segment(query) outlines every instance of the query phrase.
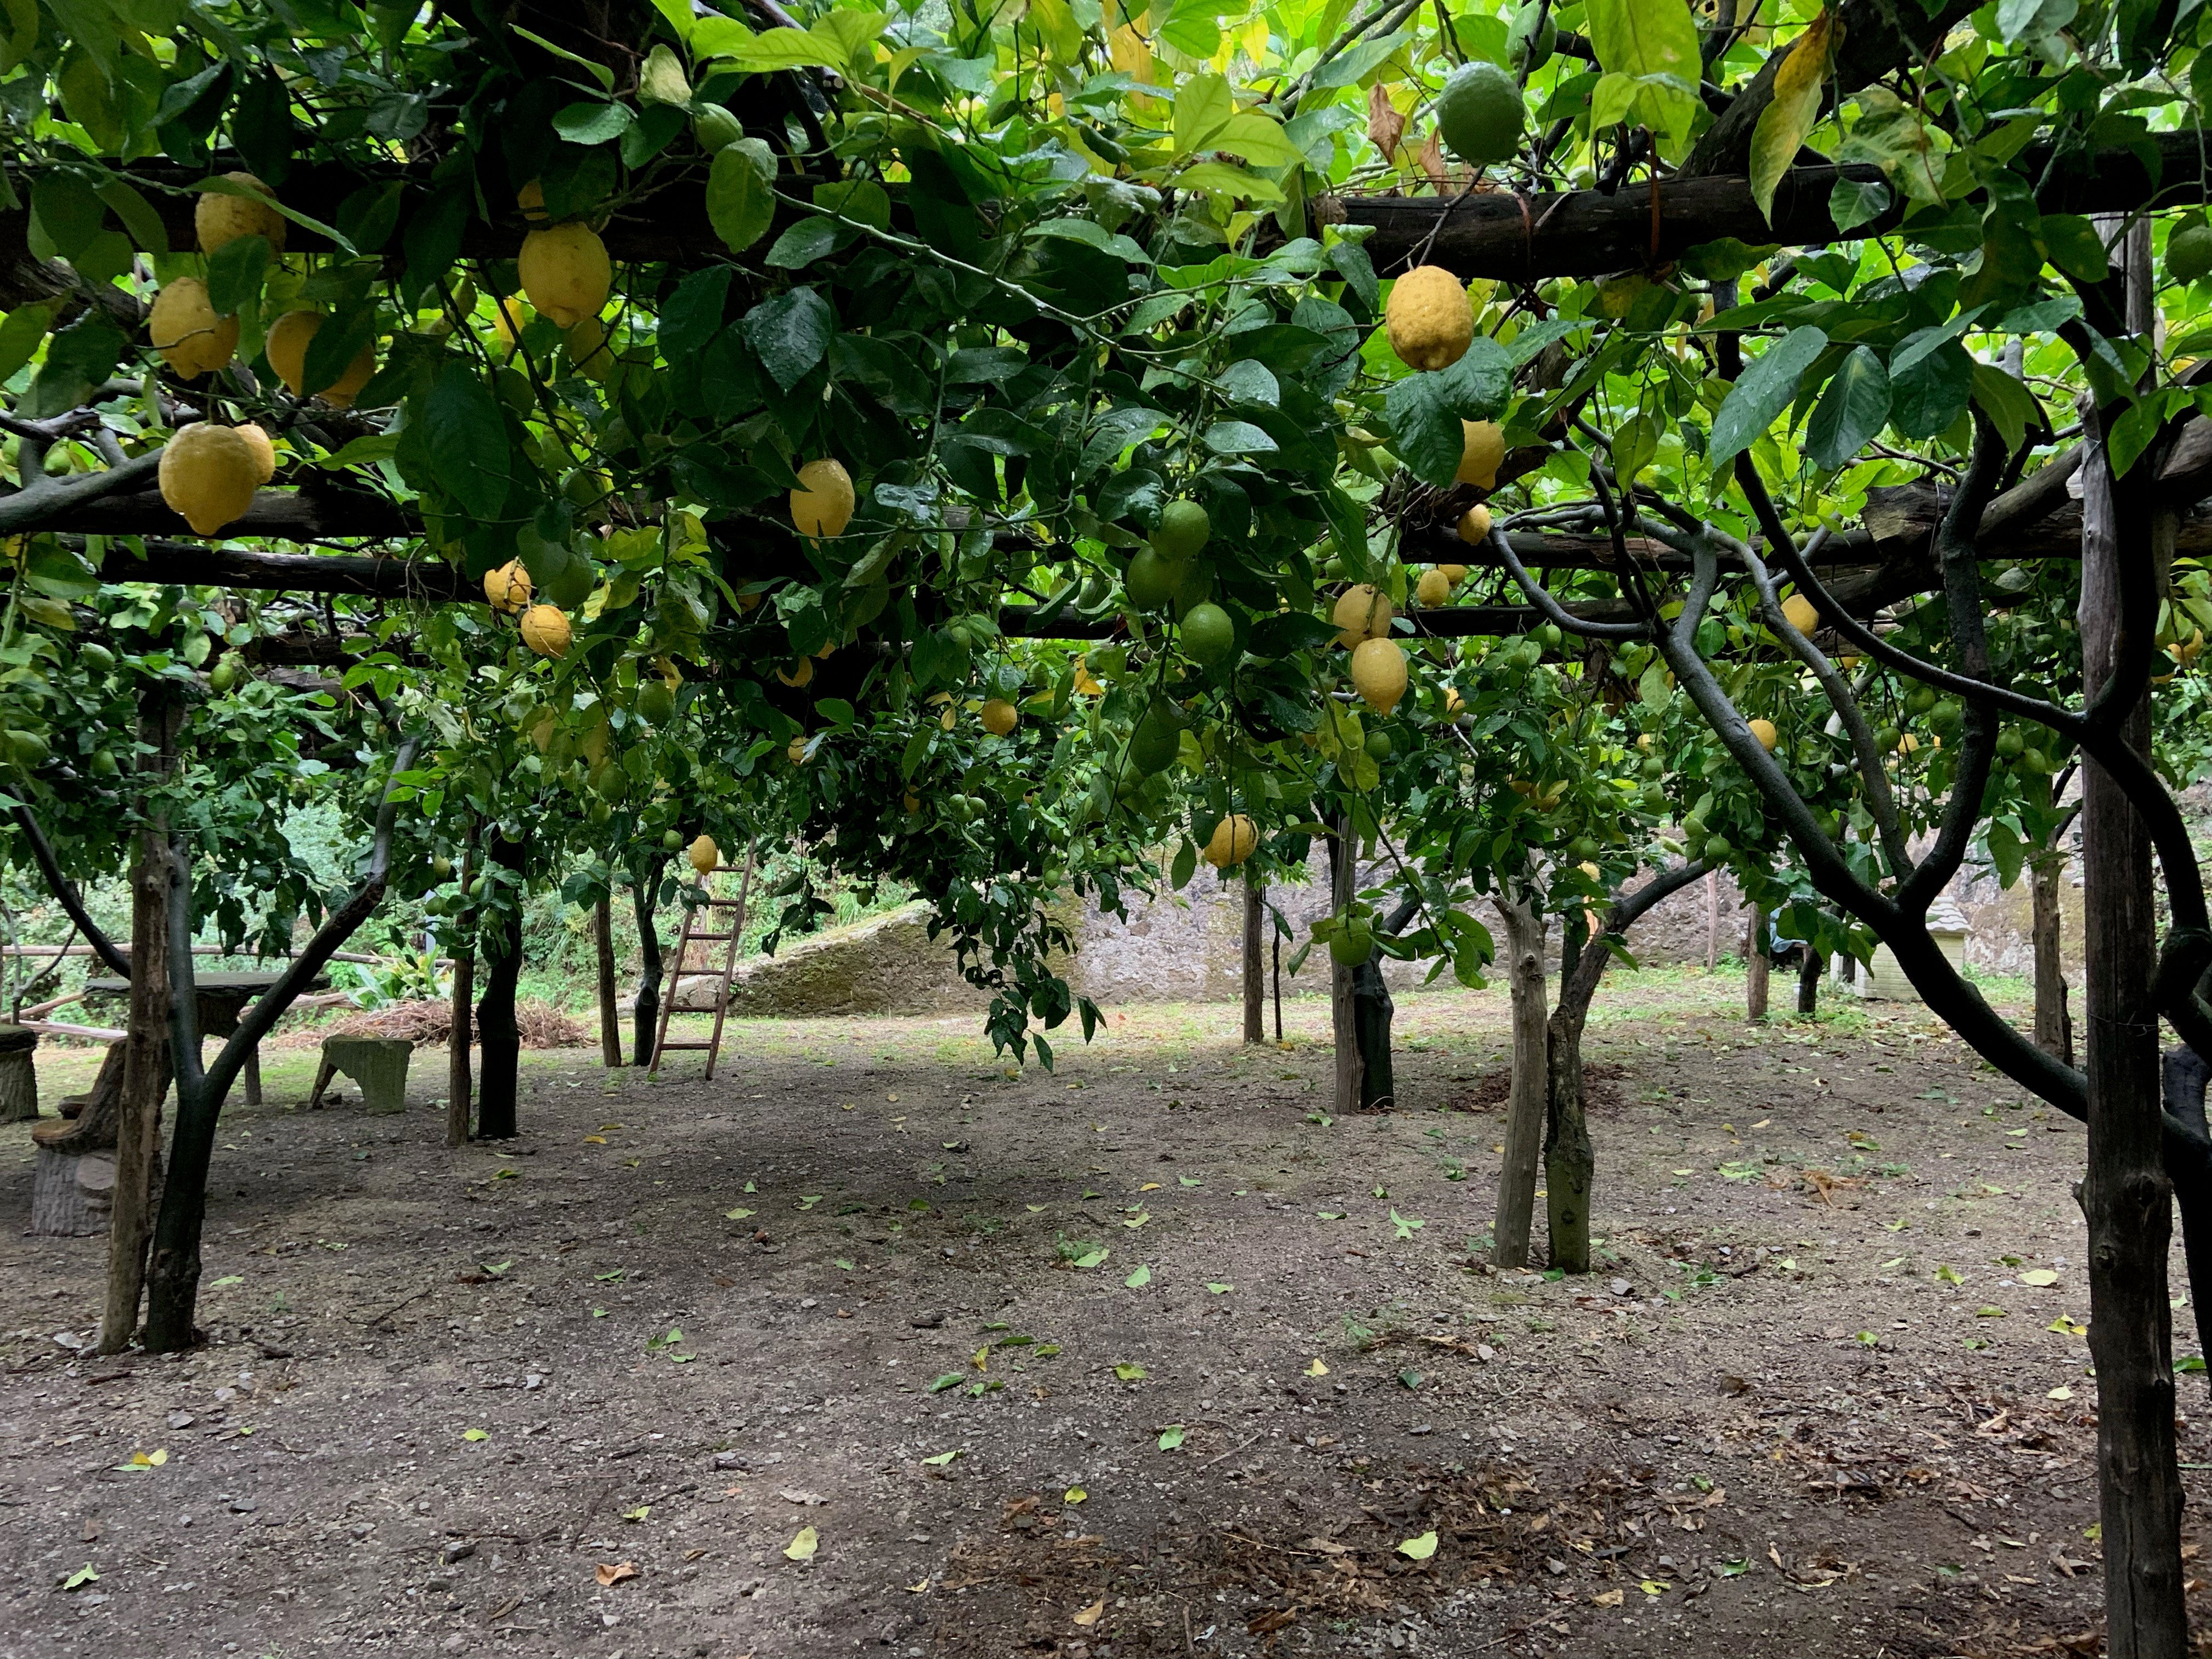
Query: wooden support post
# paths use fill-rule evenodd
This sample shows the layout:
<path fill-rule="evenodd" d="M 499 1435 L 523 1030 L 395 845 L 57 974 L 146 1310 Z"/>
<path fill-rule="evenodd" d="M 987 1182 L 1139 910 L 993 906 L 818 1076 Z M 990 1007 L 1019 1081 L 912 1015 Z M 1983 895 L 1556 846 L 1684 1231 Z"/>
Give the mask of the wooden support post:
<path fill-rule="evenodd" d="M 617 1004 L 616 968 L 611 929 L 611 896 L 603 894 L 594 907 L 594 936 L 597 963 L 597 988 L 604 1065 L 610 1069 L 619 1069 L 623 1064 L 621 1025 Z"/>
<path fill-rule="evenodd" d="M 1247 865 L 1243 885 L 1243 933 L 1242 943 L 1242 981 L 1244 1043 L 1250 1044 L 1264 1042 L 1265 983 L 1261 938 L 1267 921 L 1264 884 Z"/>

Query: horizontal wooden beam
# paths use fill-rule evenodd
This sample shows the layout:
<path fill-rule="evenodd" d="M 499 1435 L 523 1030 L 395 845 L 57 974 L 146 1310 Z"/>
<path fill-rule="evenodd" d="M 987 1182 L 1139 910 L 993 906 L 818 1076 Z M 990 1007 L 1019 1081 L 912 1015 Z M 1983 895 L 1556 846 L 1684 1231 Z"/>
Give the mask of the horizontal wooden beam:
<path fill-rule="evenodd" d="M 299 542 L 343 539 L 380 539 L 421 535 L 421 520 L 402 505 L 371 491 L 326 484 L 307 484 L 295 488 L 260 489 L 246 514 L 222 528 L 223 537 L 259 537 Z M 122 492 L 65 509 L 36 526 L 40 530 L 64 533 L 181 538 L 191 535 L 191 526 L 155 490 Z"/>
<path fill-rule="evenodd" d="M 104 582 L 142 582 L 434 601 L 481 598 L 481 592 L 458 568 L 438 562 L 348 555 L 283 554 L 174 540 L 148 540 L 143 559 L 125 547 L 111 546 L 103 556 L 99 574 Z"/>
<path fill-rule="evenodd" d="M 1727 237 L 1753 246 L 1810 246 L 1898 231 L 1904 217 L 1899 205 L 1867 224 L 1838 230 L 1830 212 L 1831 193 L 1838 182 L 1875 183 L 1883 177 L 1875 166 L 1797 167 L 1784 173 L 1774 196 L 1771 220 L 1759 211 L 1747 178 L 1737 175 L 1684 176 L 1624 185 L 1611 193 L 1595 190 L 1525 197 L 1504 191 L 1446 197 L 1322 197 L 1313 206 L 1314 222 L 1374 227 L 1366 246 L 1376 270 L 1387 276 L 1419 262 L 1440 265 L 1459 276 L 1515 281 L 1596 276 L 1669 264 L 1690 248 Z M 2186 131 L 2156 135 L 2138 147 L 2102 149 L 2054 166 L 2047 149 L 2031 146 L 2021 163 L 2027 177 L 2045 179 L 2037 198 L 2045 212 L 2118 212 L 2148 205 L 2177 206 L 2208 199 L 2200 161 L 2201 134 Z"/>

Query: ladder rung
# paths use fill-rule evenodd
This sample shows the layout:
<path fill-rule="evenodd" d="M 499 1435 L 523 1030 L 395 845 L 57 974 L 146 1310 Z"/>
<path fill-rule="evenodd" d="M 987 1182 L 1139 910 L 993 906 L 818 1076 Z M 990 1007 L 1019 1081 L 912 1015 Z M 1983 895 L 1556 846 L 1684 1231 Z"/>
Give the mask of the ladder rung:
<path fill-rule="evenodd" d="M 685 937 L 687 943 L 712 942 L 726 942 L 734 936 L 729 933 L 688 933 Z"/>
<path fill-rule="evenodd" d="M 672 971 L 672 976 L 722 976 L 724 969 L 716 968 L 705 968 L 695 969 L 679 968 Z"/>
<path fill-rule="evenodd" d="M 684 1042 L 669 1041 L 659 1045 L 663 1052 L 672 1050 L 704 1050 L 714 1045 L 706 1042 Z"/>
<path fill-rule="evenodd" d="M 741 898 L 735 899 L 710 897 L 703 901 L 703 907 L 725 908 L 742 908 L 745 901 Z"/>

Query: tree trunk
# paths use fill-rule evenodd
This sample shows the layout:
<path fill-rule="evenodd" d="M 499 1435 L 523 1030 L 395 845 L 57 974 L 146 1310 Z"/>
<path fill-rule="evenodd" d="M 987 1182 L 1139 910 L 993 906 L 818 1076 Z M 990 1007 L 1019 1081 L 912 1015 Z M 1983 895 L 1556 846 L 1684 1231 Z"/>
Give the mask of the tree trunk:
<path fill-rule="evenodd" d="M 522 963 L 520 911 L 524 890 L 518 884 L 509 895 L 507 906 L 488 930 L 479 930 L 488 963 L 483 991 L 476 1012 L 483 1070 L 477 1114 L 477 1133 L 480 1139 L 508 1139 L 519 1134 L 519 1067 L 520 1041 L 515 1011 L 515 995 Z M 523 839 L 508 840 L 495 828 L 488 838 L 488 859 L 498 867 L 520 872 L 526 867 L 526 843 Z"/>
<path fill-rule="evenodd" d="M 149 797 L 165 784 L 175 761 L 184 705 L 173 684 L 149 680 L 140 697 L 137 739 L 151 751 L 142 758 L 145 775 L 140 799 L 146 813 L 131 879 L 133 909 L 129 1010 L 118 1115 L 116 1172 L 110 1224 L 109 1258 L 100 1346 L 101 1354 L 119 1353 L 136 1334 L 145 1280 L 147 1249 L 154 1210 L 154 1178 L 159 1155 L 161 1109 L 170 1085 L 172 1068 L 168 1026 L 170 993 L 167 937 L 173 872 L 166 812 Z"/>
<path fill-rule="evenodd" d="M 2063 915 L 2060 901 L 2065 866 L 2063 832 L 2053 836 L 2053 845 L 2034 860 L 2031 870 L 2032 930 L 2034 990 L 2033 1040 L 2038 1047 L 2069 1066 L 2075 1064 L 2073 1036 L 2063 962 Z"/>
<path fill-rule="evenodd" d="M 1359 1066 L 1358 1104 L 1361 1110 L 1389 1110 L 1395 1103 L 1395 1083 L 1391 1049 L 1391 1034 L 1395 1006 L 1382 975 L 1379 951 L 1351 971 L 1350 999 Z"/>
<path fill-rule="evenodd" d="M 657 934 L 655 896 L 663 866 L 656 863 L 642 873 L 632 890 L 641 948 L 641 972 L 634 1018 L 633 1065 L 642 1068 L 652 1064 L 663 978 L 663 957 Z"/>
<path fill-rule="evenodd" d="M 465 1145 L 469 1139 L 474 1091 L 471 1058 L 475 951 L 472 943 L 456 945 L 450 994 L 450 1025 L 448 1044 L 448 1092 L 445 1144 L 454 1148 Z M 473 874 L 474 848 L 465 849 L 459 879 L 459 893 L 465 896 Z"/>
<path fill-rule="evenodd" d="M 1819 986 L 1825 971 L 1825 958 L 1810 940 L 1803 946 L 1804 957 L 1799 968 L 1796 1012 L 1801 1017 L 1817 1014 Z"/>
<path fill-rule="evenodd" d="M 617 1005 L 616 967 L 611 928 L 611 895 L 603 895 L 594 906 L 594 929 L 598 981 L 597 985 L 604 1063 L 608 1069 L 619 1069 L 623 1064 L 620 1020 Z"/>
<path fill-rule="evenodd" d="M 1362 1064 L 1353 997 L 1353 970 L 1336 962 L 1331 953 L 1332 1028 L 1334 1054 L 1334 1112 L 1340 1116 L 1356 1110 L 1361 1102 Z M 1330 844 L 1333 910 L 1340 918 L 1349 910 L 1356 888 L 1357 854 L 1349 813 L 1339 814 Z"/>
<path fill-rule="evenodd" d="M 2087 1223 L 2092 1318 L 2089 1339 L 2097 1382 L 2101 1539 L 2110 1659 L 2181 1659 L 2189 1644 L 2180 1563 L 2181 1488 L 2178 1474 L 2167 1266 L 2173 1195 L 2162 1166 L 2158 1033 L 2149 988 L 2156 953 L 2153 862 L 2147 829 L 2118 783 L 2094 763 L 2085 763 L 2082 805 L 2087 1166 L 2080 1194 Z M 2172 520 L 2152 514 L 2144 489 L 2115 488 L 2103 447 L 2102 412 L 2085 399 L 2082 570 L 2080 613 L 2086 694 L 2093 699 L 2113 673 L 2142 614 L 2124 615 L 2124 588 L 2147 580 Z M 2147 697 L 2112 717 L 2130 744 L 2147 753 L 2150 732 Z"/>
<path fill-rule="evenodd" d="M 1242 981 L 1243 1018 L 1243 1042 L 1249 1045 L 1264 1042 L 1265 986 L 1262 947 L 1267 917 L 1264 884 L 1248 864 L 1243 884 L 1243 932 L 1242 944 Z"/>
<path fill-rule="evenodd" d="M 1717 871 L 1708 872 L 1705 878 L 1706 906 L 1706 971 L 1710 974 L 1716 970 L 1717 964 L 1718 915 L 1717 895 Z"/>
<path fill-rule="evenodd" d="M 1528 1265 L 1538 1161 L 1547 1113 L 1549 1063 L 1543 921 L 1527 904 L 1500 899 L 1497 902 L 1506 927 L 1513 1038 L 1510 1094 L 1504 1153 L 1493 1230 L 1493 1260 L 1498 1266 L 1516 1267 Z"/>
<path fill-rule="evenodd" d="M 1544 1158 L 1550 1267 L 1577 1274 L 1589 1272 L 1591 1239 L 1590 1197 L 1595 1170 L 1594 1152 L 1588 1131 L 1583 1079 L 1581 1042 L 1591 1000 L 1610 960 L 1610 951 L 1595 946 L 1583 952 L 1572 971 L 1563 971 L 1560 998 L 1546 1026 L 1546 1095 Z"/>
<path fill-rule="evenodd" d="M 1753 1022 L 1765 1021 L 1768 1014 L 1771 987 L 1771 963 L 1767 954 L 1765 918 L 1759 906 L 1751 906 L 1745 939 L 1747 973 L 1747 1020 Z"/>

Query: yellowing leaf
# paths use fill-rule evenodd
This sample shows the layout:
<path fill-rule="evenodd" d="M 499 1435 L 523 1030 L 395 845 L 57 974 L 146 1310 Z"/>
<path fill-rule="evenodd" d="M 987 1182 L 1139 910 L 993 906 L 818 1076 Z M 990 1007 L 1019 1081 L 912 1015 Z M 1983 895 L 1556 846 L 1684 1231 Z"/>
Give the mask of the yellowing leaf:
<path fill-rule="evenodd" d="M 608 1144 L 605 1136 L 598 1134 L 588 1134 L 583 1138 L 583 1144 L 603 1146 Z"/>
<path fill-rule="evenodd" d="M 962 1454 L 962 1449 L 956 1449 L 945 1452 L 931 1455 L 920 1460 L 925 1466 L 942 1468 L 948 1466 Z"/>
<path fill-rule="evenodd" d="M 1063 1493 L 1063 1502 L 1070 1505 L 1079 1504 L 1087 1499 L 1088 1494 L 1086 1490 L 1080 1486 L 1071 1486 Z"/>
<path fill-rule="evenodd" d="M 1162 1183 L 1156 1182 L 1152 1182 L 1142 1184 L 1138 1190 L 1141 1193 L 1152 1191 L 1158 1189 Z"/>
<path fill-rule="evenodd" d="M 1438 1535 L 1433 1529 L 1419 1535 L 1402 1541 L 1396 1546 L 1397 1553 L 1414 1560 L 1425 1560 L 1433 1557 L 1438 1547 Z"/>
<path fill-rule="evenodd" d="M 1146 1369 L 1142 1364 L 1132 1362 L 1122 1362 L 1115 1364 L 1114 1370 L 1117 1379 L 1126 1382 L 1142 1380 L 1147 1376 Z"/>
<path fill-rule="evenodd" d="M 1150 1284 L 1152 1278 L 1152 1271 L 1148 1265 L 1139 1265 L 1124 1280 L 1125 1286 L 1133 1289 L 1142 1288 Z"/>
<path fill-rule="evenodd" d="M 927 1577 L 915 1583 L 903 1586 L 907 1593 L 921 1594 L 927 1591 L 931 1581 Z"/>
<path fill-rule="evenodd" d="M 1668 1587 L 1664 1582 L 1649 1579 L 1639 1582 L 1639 1588 L 1648 1595 L 1656 1596 L 1664 1594 Z"/>
<path fill-rule="evenodd" d="M 801 1562 L 811 1560 L 817 1553 L 819 1540 L 817 1529 L 811 1525 L 802 1528 L 783 1552 L 787 1559 Z"/>
<path fill-rule="evenodd" d="M 647 1504 L 641 1504 L 632 1509 L 623 1511 L 621 1518 L 626 1522 L 635 1523 L 643 1522 L 649 1516 L 651 1505 Z"/>
<path fill-rule="evenodd" d="M 2062 1385 L 2047 1391 L 2045 1398 L 2060 1401 L 2069 1401 L 2074 1398 L 2074 1391 L 2069 1387 Z"/>
<path fill-rule="evenodd" d="M 1102 1598 L 1073 1615 L 1073 1621 L 1078 1626 L 1087 1629 L 1096 1625 L 1103 1615 L 1106 1605 L 1105 1600 Z"/>
<path fill-rule="evenodd" d="M 1748 168 L 1753 195 L 1761 211 L 1771 221 L 1772 199 L 1780 179 L 1791 165 L 1820 115 L 1823 84 L 1828 76 L 1833 36 L 1832 15 L 1825 9 L 1801 36 L 1782 64 L 1772 83 L 1771 101 L 1759 115 L 1752 141 Z"/>
<path fill-rule="evenodd" d="M 2059 1275 L 2055 1271 L 2048 1269 L 2034 1269 L 2021 1273 L 2016 1276 L 2022 1285 L 2036 1287 L 2047 1287 L 2057 1284 Z"/>
<path fill-rule="evenodd" d="M 988 1361 L 990 1350 L 989 1344 L 987 1343 L 976 1350 L 971 1360 L 974 1368 L 980 1371 L 988 1371 Z"/>
<path fill-rule="evenodd" d="M 1305 1375 L 1316 1377 L 1328 1375 L 1328 1369 L 1321 1358 L 1315 1357 L 1305 1369 Z"/>
<path fill-rule="evenodd" d="M 466 1442 L 480 1442 L 489 1438 L 489 1431 L 482 1428 L 471 1428 L 465 1431 L 462 1437 Z"/>

